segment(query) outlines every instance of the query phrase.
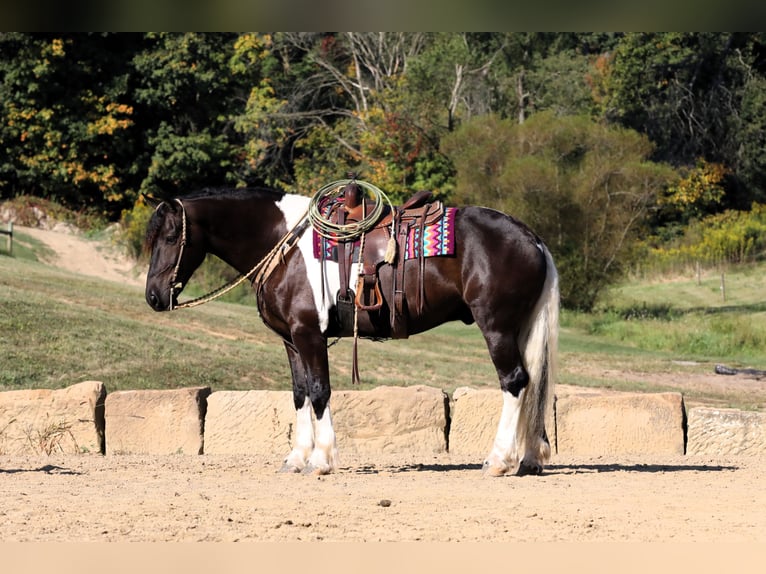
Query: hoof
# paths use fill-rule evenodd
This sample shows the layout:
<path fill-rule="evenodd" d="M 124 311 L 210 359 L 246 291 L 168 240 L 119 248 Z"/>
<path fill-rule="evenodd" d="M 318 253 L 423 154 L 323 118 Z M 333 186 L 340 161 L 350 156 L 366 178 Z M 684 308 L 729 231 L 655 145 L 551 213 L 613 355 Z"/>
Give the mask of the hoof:
<path fill-rule="evenodd" d="M 329 466 L 316 466 L 310 463 L 309 462 L 301 472 L 301 474 L 305 475 L 316 476 L 321 476 L 329 474 L 331 470 Z"/>
<path fill-rule="evenodd" d="M 278 472 L 281 473 L 297 474 L 302 472 L 302 469 L 292 464 L 285 462 L 282 466 Z"/>
<path fill-rule="evenodd" d="M 504 466 L 498 466 L 490 465 L 489 461 L 484 461 L 482 468 L 482 472 L 484 476 L 493 477 L 498 477 L 506 475 L 509 471 L 508 467 Z"/>
<path fill-rule="evenodd" d="M 519 466 L 516 472 L 516 476 L 522 476 L 533 475 L 537 476 L 542 475 L 543 471 L 543 466 L 541 463 L 533 462 L 531 463 L 527 461 L 523 460 Z"/>

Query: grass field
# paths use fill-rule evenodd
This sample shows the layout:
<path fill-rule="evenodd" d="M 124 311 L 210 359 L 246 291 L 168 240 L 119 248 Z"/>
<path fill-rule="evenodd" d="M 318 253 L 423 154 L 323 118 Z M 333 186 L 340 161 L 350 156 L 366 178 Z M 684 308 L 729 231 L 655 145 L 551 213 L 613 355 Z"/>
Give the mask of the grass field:
<path fill-rule="evenodd" d="M 85 380 L 103 380 L 108 390 L 178 387 L 208 385 L 215 389 L 290 389 L 289 370 L 281 341 L 261 323 L 256 307 L 216 302 L 175 313 L 154 313 L 145 303 L 142 289 L 63 272 L 34 260 L 34 250 L 11 257 L 0 255 L 0 390 L 64 387 Z M 727 301 L 721 300 L 720 275 L 705 276 L 698 286 L 696 278 L 625 284 L 612 290 L 602 311 L 588 315 L 563 312 L 560 345 L 560 383 L 610 387 L 623 390 L 670 390 L 666 385 L 628 380 L 613 373 L 622 370 L 644 373 L 710 373 L 715 363 L 766 369 L 766 266 L 726 273 Z M 450 391 L 463 385 L 497 387 L 497 378 L 478 328 L 453 323 L 403 341 L 376 342 L 361 340 L 359 354 L 363 389 L 382 384 L 401 385 L 426 384 Z M 351 340 L 345 338 L 330 348 L 333 388 L 351 388 Z"/>

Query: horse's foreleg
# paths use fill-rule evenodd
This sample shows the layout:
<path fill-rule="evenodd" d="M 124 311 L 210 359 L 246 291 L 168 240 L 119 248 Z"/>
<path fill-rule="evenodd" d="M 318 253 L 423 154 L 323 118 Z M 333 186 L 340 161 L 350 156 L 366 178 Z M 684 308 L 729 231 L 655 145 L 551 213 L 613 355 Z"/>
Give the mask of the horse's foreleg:
<path fill-rule="evenodd" d="M 280 472 L 290 472 L 295 473 L 303 471 L 314 448 L 314 431 L 312 417 L 312 406 L 308 396 L 308 389 L 306 383 L 307 376 L 304 364 L 295 348 L 290 345 L 285 344 L 291 369 L 293 385 L 293 396 L 296 413 L 296 425 L 294 431 L 293 448 L 285 459 Z"/>
<path fill-rule="evenodd" d="M 315 445 L 307 464 L 303 472 L 307 473 L 320 475 L 329 473 L 336 469 L 338 465 L 338 453 L 336 440 L 336 436 L 333 425 L 329 404 L 326 404 L 321 414 L 316 416 L 315 431 Z"/>
<path fill-rule="evenodd" d="M 295 346 L 302 360 L 305 374 L 305 387 L 308 393 L 308 401 L 311 405 L 314 416 L 313 448 L 301 472 L 315 474 L 327 474 L 336 469 L 338 464 L 338 453 L 335 433 L 329 404 L 331 392 L 329 378 L 329 367 L 327 353 L 326 341 L 321 334 L 311 332 L 306 334 L 294 333 L 293 338 Z"/>
<path fill-rule="evenodd" d="M 301 408 L 296 409 L 296 418 L 295 437 L 294 444 L 292 449 L 285 459 L 280 472 L 300 472 L 305 469 L 308 459 L 314 447 L 314 432 L 312 418 L 310 401 L 306 397 L 304 404 Z"/>

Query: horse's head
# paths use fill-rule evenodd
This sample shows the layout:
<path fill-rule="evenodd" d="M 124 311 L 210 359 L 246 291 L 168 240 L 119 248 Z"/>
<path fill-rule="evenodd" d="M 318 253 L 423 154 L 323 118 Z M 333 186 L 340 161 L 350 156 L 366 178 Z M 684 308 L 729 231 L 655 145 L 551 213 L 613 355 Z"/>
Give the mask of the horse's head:
<path fill-rule="evenodd" d="M 156 311 L 172 310 L 178 303 L 177 298 L 193 273 L 205 258 L 206 252 L 203 238 L 199 229 L 193 223 L 184 204 L 179 199 L 159 202 L 147 197 L 147 201 L 156 208 L 148 224 L 145 245 L 151 256 L 147 277 L 145 295 L 148 304 Z"/>

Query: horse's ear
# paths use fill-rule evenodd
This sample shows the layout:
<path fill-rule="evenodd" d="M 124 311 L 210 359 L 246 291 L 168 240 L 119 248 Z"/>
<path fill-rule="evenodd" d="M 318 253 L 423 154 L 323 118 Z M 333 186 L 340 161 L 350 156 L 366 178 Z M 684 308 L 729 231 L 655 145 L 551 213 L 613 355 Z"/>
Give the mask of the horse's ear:
<path fill-rule="evenodd" d="M 148 205 L 154 209 L 158 209 L 157 208 L 162 202 L 162 200 L 160 200 L 151 196 L 146 194 L 142 194 L 142 196 L 144 200 Z"/>

